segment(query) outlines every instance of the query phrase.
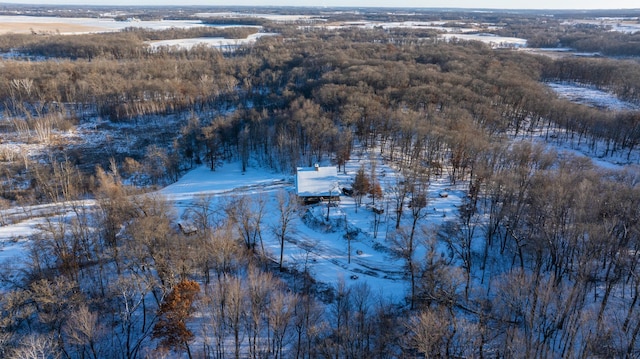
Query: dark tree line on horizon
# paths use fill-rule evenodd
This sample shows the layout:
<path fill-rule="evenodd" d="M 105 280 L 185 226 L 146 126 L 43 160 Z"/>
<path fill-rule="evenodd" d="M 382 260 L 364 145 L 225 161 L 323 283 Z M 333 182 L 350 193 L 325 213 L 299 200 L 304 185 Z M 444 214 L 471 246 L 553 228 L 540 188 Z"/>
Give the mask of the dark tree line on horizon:
<path fill-rule="evenodd" d="M 640 328 L 638 264 L 640 195 L 635 167 L 616 172 L 597 168 L 585 158 L 562 155 L 527 140 L 535 130 L 544 129 L 550 142 L 584 144 L 603 156 L 636 153 L 640 132 L 638 112 L 612 112 L 562 101 L 545 86 L 543 81 L 572 81 L 607 88 L 629 101 L 639 102 L 638 62 L 609 59 L 552 59 L 511 51 L 496 51 L 478 42 L 440 42 L 419 32 L 376 29 L 296 30 L 282 26 L 283 36 L 265 37 L 230 54 L 211 49 L 142 51 L 137 30 L 107 35 L 90 57 L 75 56 L 94 35 L 50 37 L 71 44 L 54 58 L 40 61 L 2 60 L 0 98 L 4 113 L 1 126 L 18 137 L 47 146 L 49 155 L 41 159 L 7 151 L 0 159 L 2 207 L 95 198 L 95 214 L 72 202 L 65 202 L 73 221 L 45 221 L 29 246 L 29 257 L 17 273 L 6 267 L 1 279 L 8 289 L 0 294 L 0 354 L 21 358 L 37 347 L 55 357 L 86 358 L 115 357 L 134 358 L 171 353 L 206 358 L 443 357 L 638 357 Z M 373 187 L 376 174 L 359 173 L 358 194 L 394 204 L 392 249 L 404 262 L 409 291 L 404 306 L 369 299 L 374 296 L 366 286 L 341 284 L 328 289 L 315 282 L 305 267 L 282 274 L 264 255 L 258 241 L 266 230 L 261 224 L 265 208 L 256 198 L 237 198 L 226 204 L 203 198 L 187 210 L 190 221 L 199 229 L 193 237 L 175 228 L 179 220 L 168 202 L 156 196 L 140 196 L 145 187 L 174 181 L 186 170 L 204 163 L 214 171 L 223 160 L 239 160 L 248 172 L 253 161 L 284 173 L 322 161 L 342 166 L 357 152 L 378 152 L 401 173 L 402 182 L 382 196 Z M 66 145 L 58 133 L 92 121 L 100 117 L 106 130 L 124 124 L 141 135 L 130 152 L 92 158 L 76 146 Z M 467 194 L 456 216 L 437 229 L 423 226 L 429 181 L 446 175 L 453 185 L 465 185 Z M 194 313 L 201 313 L 197 333 L 193 326 Z M 279 213 L 290 211 L 283 198 Z"/>

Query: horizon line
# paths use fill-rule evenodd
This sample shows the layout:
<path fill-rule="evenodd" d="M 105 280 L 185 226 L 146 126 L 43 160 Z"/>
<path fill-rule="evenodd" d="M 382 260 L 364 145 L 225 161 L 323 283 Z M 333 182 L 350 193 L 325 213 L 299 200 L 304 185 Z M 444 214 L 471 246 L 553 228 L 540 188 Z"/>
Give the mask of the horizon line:
<path fill-rule="evenodd" d="M 568 11 L 591 12 L 604 11 L 640 11 L 640 7 L 624 8 L 625 7 L 617 8 L 524 8 L 474 7 L 443 7 L 431 6 L 427 7 L 413 6 L 400 6 L 402 5 L 391 6 L 341 5 L 268 5 L 216 5 L 192 4 L 176 5 L 172 4 L 160 5 L 137 5 L 123 4 L 119 5 L 107 4 L 83 4 L 70 2 L 66 3 L 62 2 L 53 4 L 41 3 L 15 2 L 0 2 L 0 6 L 12 5 L 13 6 L 31 6 L 54 7 L 68 7 L 70 6 L 82 8 L 183 8 L 187 7 L 194 8 L 277 8 L 300 9 L 350 9 L 354 10 L 361 9 L 382 9 L 387 10 L 391 9 L 408 10 L 408 9 L 417 10 L 456 11 L 521 11 L 525 12 L 542 11 L 548 11 L 550 12 L 559 11 L 563 12 Z"/>

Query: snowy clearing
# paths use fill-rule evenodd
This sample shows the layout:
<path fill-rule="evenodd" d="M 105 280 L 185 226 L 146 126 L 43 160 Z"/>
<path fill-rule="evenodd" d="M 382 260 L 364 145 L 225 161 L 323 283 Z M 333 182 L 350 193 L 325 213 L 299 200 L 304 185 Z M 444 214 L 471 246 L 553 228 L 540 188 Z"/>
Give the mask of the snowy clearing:
<path fill-rule="evenodd" d="M 230 26 L 205 25 L 199 20 L 168 20 L 146 21 L 135 20 L 127 21 L 117 21 L 112 18 L 72 18 L 50 17 L 20 16 L 14 16 L 0 15 L 0 34 L 5 33 L 28 33 L 37 32 L 67 34 L 75 34 L 105 32 L 116 32 L 131 27 L 144 28 L 156 30 L 164 30 L 172 28 L 189 28 L 206 26 L 225 27 Z"/>
<path fill-rule="evenodd" d="M 640 105 L 635 104 L 620 100 L 615 95 L 599 89 L 593 86 L 583 85 L 574 83 L 560 82 L 552 82 L 547 84 L 549 87 L 562 97 L 570 100 L 570 101 L 595 107 L 617 111 L 632 110 L 632 111 L 640 109 Z"/>
<path fill-rule="evenodd" d="M 634 33 L 640 31 L 640 23 L 637 17 L 623 17 L 619 18 L 611 17 L 601 17 L 599 18 L 591 19 L 587 19 L 567 21 L 562 24 L 566 25 L 570 25 L 585 24 L 610 27 L 611 31 L 621 32 L 628 33 Z"/>
<path fill-rule="evenodd" d="M 203 12 L 194 14 L 194 16 L 199 17 L 226 18 L 260 18 L 278 22 L 283 22 L 298 21 L 303 20 L 316 19 L 315 17 L 307 15 L 286 15 L 274 14 L 252 13 L 224 12 Z"/>
<path fill-rule="evenodd" d="M 403 300 L 408 288 L 403 260 L 393 253 L 393 245 L 385 235 L 393 231 L 394 221 L 390 216 L 390 204 L 386 202 L 377 203 L 376 207 L 386 208 L 384 215 L 379 216 L 378 235 L 374 239 L 374 214 L 370 197 L 364 200 L 362 206 L 357 208 L 353 197 L 342 196 L 341 202 L 330 209 L 331 216 L 329 222 L 323 222 L 328 204 L 301 207 L 285 244 L 284 258 L 286 267 L 299 270 L 307 269 L 317 280 L 333 286 L 341 280 L 366 282 L 374 293 L 397 302 Z M 209 198 L 214 206 L 223 204 L 237 196 L 263 196 L 268 200 L 264 228 L 271 228 L 277 225 L 275 196 L 280 191 L 294 192 L 294 178 L 265 169 L 249 168 L 244 174 L 239 163 L 228 163 L 212 172 L 204 165 L 187 173 L 177 182 L 157 192 L 175 205 L 180 215 L 202 198 Z M 59 215 L 60 208 L 53 205 L 24 208 L 19 213 L 30 213 L 29 219 L 10 221 L 0 231 L 0 261 L 5 262 L 26 258 L 25 247 L 29 237 L 38 233 L 37 225 L 52 215 Z M 429 187 L 427 217 L 420 222 L 428 228 L 434 228 L 449 217 L 453 219 L 465 191 L 452 189 L 446 175 L 433 179 Z M 357 170 L 364 165 L 368 171 L 375 162 L 376 173 L 383 188 L 390 188 L 397 180 L 395 170 L 382 163 L 381 157 L 371 155 L 348 161 L 346 173 L 341 171 L 338 175 L 340 187 L 350 187 Z M 275 261 L 275 253 L 279 252 L 279 241 L 270 231 L 264 230 L 264 247 Z M 310 226 L 302 218 L 308 210 L 320 222 L 320 226 Z M 348 242 L 346 234 L 348 228 L 358 234 Z M 92 201 L 86 201 L 81 204 L 91 208 L 96 203 Z M 4 217 L 15 214 L 16 210 L 1 212 Z M 406 213 L 403 221 L 411 220 Z M 444 192 L 449 194 L 445 197 L 441 196 Z"/>
<path fill-rule="evenodd" d="M 514 37 L 505 37 L 487 33 L 482 33 L 480 34 L 444 34 L 439 37 L 446 41 L 450 41 L 456 39 L 467 41 L 479 41 L 487 44 L 494 48 L 519 47 L 525 47 L 528 40 Z"/>
<path fill-rule="evenodd" d="M 175 47 L 182 49 L 189 50 L 195 46 L 202 45 L 209 47 L 218 48 L 222 50 L 232 49 L 232 50 L 242 45 L 251 44 L 261 37 L 266 36 L 273 36 L 278 34 L 272 33 L 257 33 L 250 35 L 244 39 L 230 39 L 218 37 L 214 38 L 207 38 L 203 37 L 199 38 L 177 39 L 171 40 L 154 41 L 148 42 L 153 50 L 163 47 Z"/>

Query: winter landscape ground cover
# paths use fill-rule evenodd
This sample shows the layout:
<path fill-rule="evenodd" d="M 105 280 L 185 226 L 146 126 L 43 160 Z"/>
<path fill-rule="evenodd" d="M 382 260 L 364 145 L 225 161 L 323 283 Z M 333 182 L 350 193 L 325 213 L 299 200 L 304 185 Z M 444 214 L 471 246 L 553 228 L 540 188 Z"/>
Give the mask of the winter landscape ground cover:
<path fill-rule="evenodd" d="M 394 253 L 391 241 L 386 237 L 393 225 L 388 204 L 381 204 L 387 209 L 381 219 L 379 231 L 374 239 L 374 215 L 367 200 L 358 211 L 352 197 L 343 196 L 332 217 L 342 216 L 350 226 L 358 229 L 359 235 L 348 243 L 345 236 L 346 228 L 323 229 L 310 227 L 299 218 L 285 248 L 286 265 L 297 268 L 308 267 L 318 280 L 334 285 L 338 278 L 365 281 L 382 294 L 400 300 L 406 293 L 405 270 L 401 259 Z M 280 190 L 293 191 L 293 178 L 291 174 L 274 173 L 257 165 L 242 173 L 238 163 L 228 163 L 213 173 L 204 166 L 195 169 L 184 176 L 177 182 L 159 191 L 181 211 L 193 205 L 193 200 L 209 195 L 217 201 L 224 201 L 236 195 L 267 196 L 273 208 L 274 193 Z M 13 261 L 25 256 L 23 245 L 47 216 L 57 212 L 55 204 L 3 211 L 2 216 L 7 223 L 0 228 L 1 258 Z M 446 173 L 433 179 L 429 186 L 428 215 L 422 224 L 434 228 L 455 215 L 464 193 L 465 183 L 452 188 Z M 549 83 L 552 89 L 568 99 L 614 110 L 637 110 L 637 105 L 621 101 L 612 95 L 592 87 L 563 83 Z M 63 20 L 66 25 L 86 26 L 89 31 L 116 31 L 129 26 L 139 26 L 157 29 L 200 26 L 200 21 L 115 21 L 111 19 L 90 19 L 76 18 Z M 369 172 L 373 161 L 384 191 L 390 189 L 398 179 L 396 171 L 373 151 L 348 161 L 345 173 L 340 173 L 340 187 L 350 187 L 356 171 L 363 165 Z M 245 40 L 205 39 L 181 39 L 154 42 L 152 46 L 179 46 L 187 48 L 203 41 L 213 46 L 234 46 L 270 34 L 258 33 Z M 567 142 L 561 146 L 548 141 L 547 146 L 582 156 L 589 156 L 603 167 L 616 168 L 627 162 L 622 158 L 599 159 L 597 154 L 592 154 L 583 146 L 576 147 Z M 59 18 L 7 16 L 2 19 L 12 32 L 34 24 L 56 27 Z M 507 38 L 478 34 L 473 35 L 447 34 L 446 37 L 514 44 L 523 47 L 522 39 Z M 413 23 L 385 23 L 383 27 L 438 27 L 444 22 Z M 275 236 L 267 236 L 266 247 L 275 254 L 279 245 Z M 308 210 L 316 217 L 322 217 L 323 205 L 301 209 Z M 544 130 L 540 129 L 531 139 L 542 141 Z M 273 226 L 275 218 L 266 217 L 267 226 Z M 84 124 L 89 136 L 93 126 Z M 92 201 L 85 201 L 82 205 L 93 206 Z M 459 28 L 462 33 L 472 31 L 467 28 Z M 376 23 L 363 23 L 362 26 L 374 26 Z M 447 31 L 459 31 L 451 27 L 445 27 Z M 73 134 L 83 138 L 83 132 Z M 17 145 L 3 143 L 4 147 Z M 447 191 L 448 197 L 439 196 Z M 27 220 L 14 220 L 22 216 Z M 328 222 L 328 227 L 337 227 Z M 352 27 L 358 24 L 345 24 Z"/>
<path fill-rule="evenodd" d="M 386 208 L 385 215 L 381 216 L 377 238 L 373 238 L 374 213 L 370 206 L 371 199 L 365 200 L 358 209 L 353 198 L 342 195 L 338 206 L 329 208 L 334 213 L 321 226 L 311 227 L 301 219 L 307 210 L 322 223 L 326 212 L 326 204 L 301 207 L 285 246 L 285 265 L 297 270 L 308 269 L 318 281 L 334 286 L 339 279 L 367 282 L 374 293 L 400 302 L 406 294 L 407 286 L 405 279 L 406 273 L 403 262 L 394 251 L 393 244 L 387 237 L 394 225 L 388 203 L 378 203 L 382 208 Z M 200 198 L 211 198 L 213 207 L 238 196 L 263 196 L 268 202 L 264 228 L 276 227 L 275 198 L 278 191 L 293 192 L 295 179 L 290 175 L 278 173 L 256 166 L 243 173 L 239 163 L 233 161 L 213 171 L 204 166 L 198 167 L 185 175 L 177 182 L 158 192 L 173 204 L 181 215 Z M 38 232 L 37 226 L 65 206 L 45 206 L 45 208 L 25 208 L 19 210 L 20 214 L 30 213 L 28 220 L 5 224 L 0 229 L 0 258 L 19 264 L 21 259 L 26 259 L 25 245 L 30 237 Z M 428 215 L 422 224 L 435 228 L 449 217 L 454 219 L 460 199 L 464 196 L 463 185 L 452 188 L 446 175 L 433 180 L 429 187 Z M 379 155 L 363 154 L 361 158 L 348 161 L 345 172 L 339 173 L 340 187 L 351 187 L 355 173 L 362 165 L 369 171 L 373 161 L 382 186 L 387 190 L 398 181 L 397 174 L 391 167 L 383 163 Z M 279 250 L 279 242 L 275 236 L 266 233 L 264 246 L 275 261 Z M 349 242 L 346 237 L 345 221 L 357 234 Z M 82 205 L 92 207 L 96 203 L 86 200 Z M 8 219 L 11 213 L 4 210 L 3 217 Z M 70 211 L 56 216 L 72 215 Z"/>

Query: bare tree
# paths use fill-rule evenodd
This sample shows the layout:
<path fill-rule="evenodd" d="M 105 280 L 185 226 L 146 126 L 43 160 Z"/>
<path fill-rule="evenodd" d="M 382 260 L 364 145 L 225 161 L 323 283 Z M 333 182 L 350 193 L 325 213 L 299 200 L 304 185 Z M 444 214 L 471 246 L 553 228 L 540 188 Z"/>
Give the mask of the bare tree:
<path fill-rule="evenodd" d="M 242 244 L 238 240 L 234 228 L 229 222 L 220 227 L 208 238 L 203 242 L 203 246 L 206 250 L 204 254 L 207 265 L 212 267 L 216 274 L 218 281 L 222 280 L 224 276 L 232 274 L 245 265 L 247 260 L 246 255 L 246 251 L 242 249 Z"/>
<path fill-rule="evenodd" d="M 393 233 L 390 237 L 398 257 L 405 261 L 406 270 L 409 274 L 410 278 L 410 295 L 409 299 L 410 303 L 410 308 L 414 309 L 416 301 L 416 278 L 418 267 L 418 263 L 416 262 L 414 257 L 417 247 L 411 232 L 408 232 L 402 228 L 400 228 Z"/>
<path fill-rule="evenodd" d="M 394 184 L 391 188 L 391 192 L 395 211 L 395 228 L 398 229 L 400 228 L 400 224 L 404 211 L 405 201 L 410 191 L 406 181 L 403 177 L 396 177 L 396 180 Z"/>
<path fill-rule="evenodd" d="M 126 255 L 137 267 L 155 269 L 154 273 L 158 277 L 163 293 L 167 292 L 179 281 L 181 272 L 184 268 L 178 265 L 181 254 L 181 246 L 185 239 L 180 237 L 173 226 L 176 220 L 174 208 L 170 206 L 166 199 L 158 195 L 149 195 L 147 196 L 135 197 L 134 210 L 135 216 L 125 228 L 125 234 L 128 239 L 125 243 Z"/>
<path fill-rule="evenodd" d="M 292 294 L 281 291 L 277 291 L 272 297 L 269 305 L 268 318 L 268 322 L 271 333 L 271 337 L 274 344 L 272 353 L 274 358 L 285 358 L 283 351 L 286 346 L 288 346 L 291 335 L 292 319 L 295 313 L 297 302 L 299 298 L 296 294 Z"/>
<path fill-rule="evenodd" d="M 270 341 L 264 335 L 266 324 L 266 318 L 270 299 L 274 291 L 278 289 L 277 282 L 270 273 L 263 273 L 256 268 L 252 266 L 248 269 L 247 282 L 247 315 L 244 316 L 246 323 L 249 347 L 249 356 L 256 359 L 265 356 L 269 351 Z"/>
<path fill-rule="evenodd" d="M 302 295 L 296 303 L 297 305 L 294 321 L 293 325 L 297 336 L 295 346 L 296 358 L 315 357 L 316 349 L 313 344 L 319 341 L 329 323 L 323 318 L 324 312 L 324 308 L 319 305 L 314 298 L 308 295 Z"/>
<path fill-rule="evenodd" d="M 118 235 L 126 221 L 135 216 L 135 211 L 129 197 L 130 192 L 128 188 L 122 184 L 115 161 L 111 161 L 111 165 L 110 172 L 106 172 L 101 168 L 96 168 L 96 175 L 97 185 L 94 191 L 98 205 L 98 220 L 103 233 L 104 242 L 114 252 L 113 255 L 116 260 L 116 265 L 118 265 Z"/>
<path fill-rule="evenodd" d="M 221 152 L 222 142 L 219 133 L 220 126 L 224 119 L 218 118 L 213 119 L 211 124 L 203 128 L 202 131 L 204 139 L 204 143 L 206 148 L 206 152 L 205 156 L 208 161 L 210 170 L 214 171 L 218 165 L 218 161 L 222 151 Z"/>
<path fill-rule="evenodd" d="M 52 338 L 35 334 L 27 336 L 23 339 L 18 347 L 11 352 L 8 358 L 13 359 L 57 359 L 63 356 L 56 343 Z"/>
<path fill-rule="evenodd" d="M 238 152 L 240 156 L 242 167 L 242 173 L 246 172 L 249 163 L 250 153 L 250 139 L 251 141 L 250 135 L 249 126 L 247 123 L 239 133 L 237 143 L 238 141 Z"/>
<path fill-rule="evenodd" d="M 281 190 L 276 194 L 277 204 L 278 222 L 273 228 L 274 233 L 279 240 L 280 244 L 279 268 L 281 272 L 283 269 L 284 245 L 287 236 L 292 229 L 291 226 L 298 208 L 297 198 L 296 198 L 295 194 Z"/>
<path fill-rule="evenodd" d="M 223 290 L 224 300 L 220 305 L 222 306 L 224 322 L 226 326 L 231 332 L 233 337 L 234 351 L 234 358 L 238 359 L 242 357 L 241 348 L 241 344 L 243 340 L 241 336 L 243 333 L 242 320 L 245 310 L 245 295 L 242 280 L 239 278 L 234 276 L 230 276 L 220 283 Z"/>
<path fill-rule="evenodd" d="M 99 358 L 104 355 L 100 347 L 101 338 L 105 333 L 105 329 L 98 323 L 98 314 L 95 312 L 91 312 L 85 304 L 81 304 L 76 310 L 72 312 L 66 323 L 64 330 L 68 343 L 76 347 L 80 357 Z"/>
<path fill-rule="evenodd" d="M 235 223 L 247 249 L 254 250 L 259 239 L 262 251 L 264 255 L 264 246 L 262 242 L 261 224 L 264 213 L 266 201 L 263 196 L 255 199 L 247 195 L 243 195 L 232 198 L 225 208 L 228 218 Z"/>
<path fill-rule="evenodd" d="M 58 276 L 53 280 L 41 279 L 30 284 L 29 291 L 29 304 L 37 315 L 38 322 L 42 325 L 45 330 L 54 335 L 57 340 L 58 347 L 63 350 L 65 346 L 63 331 L 66 322 L 73 311 L 73 309 L 82 303 L 85 299 L 76 282 L 71 281 L 64 276 Z"/>
<path fill-rule="evenodd" d="M 410 205 L 412 219 L 409 240 L 411 246 L 413 247 L 414 243 L 413 243 L 417 225 L 419 221 L 427 216 L 426 208 L 428 204 L 427 182 L 420 176 L 416 176 L 410 179 Z"/>
<path fill-rule="evenodd" d="M 254 215 L 253 219 L 254 223 L 254 235 L 253 242 L 256 243 L 256 236 L 260 243 L 262 257 L 266 257 L 267 253 L 266 255 L 263 239 L 262 232 L 262 224 L 267 204 L 267 199 L 264 195 L 259 195 L 255 198 L 254 205 Z"/>
<path fill-rule="evenodd" d="M 132 268 L 133 272 L 120 277 L 110 283 L 108 297 L 110 301 L 110 306 L 116 315 L 112 318 L 114 326 L 112 330 L 114 347 L 113 351 L 121 354 L 123 358 L 130 359 L 137 358 L 144 347 L 144 343 L 149 340 L 156 316 L 150 313 L 147 298 L 157 285 L 155 278 L 145 273 L 145 269 L 141 267 L 140 272 Z"/>
<path fill-rule="evenodd" d="M 410 319 L 407 328 L 410 334 L 409 339 L 410 346 L 414 348 L 426 358 L 439 357 L 446 357 L 444 348 L 445 344 L 445 339 L 448 333 L 449 323 L 446 316 L 442 310 L 428 309 L 419 313 Z"/>

